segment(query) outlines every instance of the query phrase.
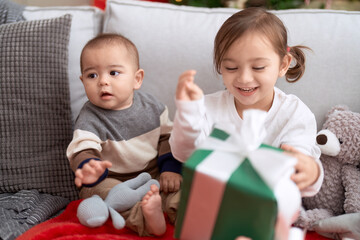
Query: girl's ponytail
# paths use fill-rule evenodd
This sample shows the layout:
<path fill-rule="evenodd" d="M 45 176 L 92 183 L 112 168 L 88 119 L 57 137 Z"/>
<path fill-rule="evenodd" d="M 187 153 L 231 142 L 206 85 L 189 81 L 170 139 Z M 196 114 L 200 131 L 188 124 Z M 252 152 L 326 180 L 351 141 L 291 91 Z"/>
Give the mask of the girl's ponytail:
<path fill-rule="evenodd" d="M 306 58 L 303 49 L 311 50 L 311 49 L 305 46 L 299 45 L 298 46 L 294 46 L 289 48 L 289 52 L 293 58 L 294 65 L 290 67 L 285 75 L 287 81 L 290 82 L 295 82 L 299 80 L 303 75 L 305 71 L 305 62 Z"/>

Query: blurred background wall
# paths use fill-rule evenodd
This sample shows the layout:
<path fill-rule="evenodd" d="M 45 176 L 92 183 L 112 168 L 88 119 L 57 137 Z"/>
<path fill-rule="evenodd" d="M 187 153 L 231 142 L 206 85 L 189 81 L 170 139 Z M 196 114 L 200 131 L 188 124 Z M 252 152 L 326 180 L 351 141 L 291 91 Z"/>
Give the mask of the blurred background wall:
<path fill-rule="evenodd" d="M 204 7 L 231 7 L 240 9 L 253 6 L 260 6 L 275 10 L 288 9 L 300 8 L 323 9 L 330 9 L 354 11 L 360 11 L 360 0 L 145 0 L 148 1 L 170 3 L 180 5 L 186 5 Z M 34 6 L 64 6 L 87 5 L 96 6 L 104 10 L 106 4 L 106 0 L 11 0 L 23 5 Z"/>
<path fill-rule="evenodd" d="M 91 5 L 93 1 L 91 0 L 12 0 L 12 1 L 23 5 L 34 6 L 66 6 L 85 5 Z"/>

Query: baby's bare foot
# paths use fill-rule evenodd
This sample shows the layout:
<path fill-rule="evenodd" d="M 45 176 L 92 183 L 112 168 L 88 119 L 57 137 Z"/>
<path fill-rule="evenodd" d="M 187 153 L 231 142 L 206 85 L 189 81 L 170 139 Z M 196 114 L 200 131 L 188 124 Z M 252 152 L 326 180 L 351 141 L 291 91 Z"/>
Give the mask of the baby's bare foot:
<path fill-rule="evenodd" d="M 159 192 L 159 188 L 154 184 L 149 188 L 151 189 L 143 198 L 141 204 L 145 220 L 145 225 L 148 232 L 157 236 L 160 236 L 164 234 L 166 230 L 166 224 L 161 204 L 161 198 Z"/>

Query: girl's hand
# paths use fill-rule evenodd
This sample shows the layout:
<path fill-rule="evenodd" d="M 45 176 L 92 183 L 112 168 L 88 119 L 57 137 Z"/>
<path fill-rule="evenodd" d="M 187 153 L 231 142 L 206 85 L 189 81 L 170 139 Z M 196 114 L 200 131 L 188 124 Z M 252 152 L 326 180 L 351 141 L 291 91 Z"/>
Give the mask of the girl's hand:
<path fill-rule="evenodd" d="M 176 91 L 176 99 L 179 100 L 191 101 L 201 99 L 203 96 L 203 92 L 194 82 L 194 77 L 197 71 L 193 70 L 189 70 L 180 75 Z"/>
<path fill-rule="evenodd" d="M 83 183 L 84 184 L 91 184 L 97 181 L 107 168 L 110 168 L 112 165 L 112 163 L 106 160 L 102 161 L 92 160 L 85 164 L 84 164 L 82 168 L 75 171 L 75 184 L 77 187 L 81 187 Z"/>
<path fill-rule="evenodd" d="M 300 152 L 294 148 L 288 145 L 285 144 L 280 147 L 288 154 L 298 159 L 298 161 L 296 165 L 295 166 L 295 172 L 291 177 L 292 181 L 293 180 L 300 190 L 302 190 L 311 185 L 315 183 L 318 178 L 320 174 L 320 170 L 318 165 L 314 159 L 310 156 L 304 154 Z"/>

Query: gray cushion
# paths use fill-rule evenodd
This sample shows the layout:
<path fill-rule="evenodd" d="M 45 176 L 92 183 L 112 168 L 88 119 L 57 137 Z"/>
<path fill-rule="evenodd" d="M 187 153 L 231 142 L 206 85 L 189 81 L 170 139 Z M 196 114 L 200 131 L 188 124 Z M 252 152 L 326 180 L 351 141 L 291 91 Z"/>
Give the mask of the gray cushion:
<path fill-rule="evenodd" d="M 36 189 L 42 192 L 60 196 L 73 200 L 78 197 L 77 190 L 73 182 L 74 178 L 65 154 L 66 148 L 72 137 L 72 130 L 67 67 L 69 34 L 71 25 L 71 15 L 66 15 L 58 18 L 13 23 L 0 25 L 0 147 L 0 193 L 11 192 L 27 189 Z"/>

